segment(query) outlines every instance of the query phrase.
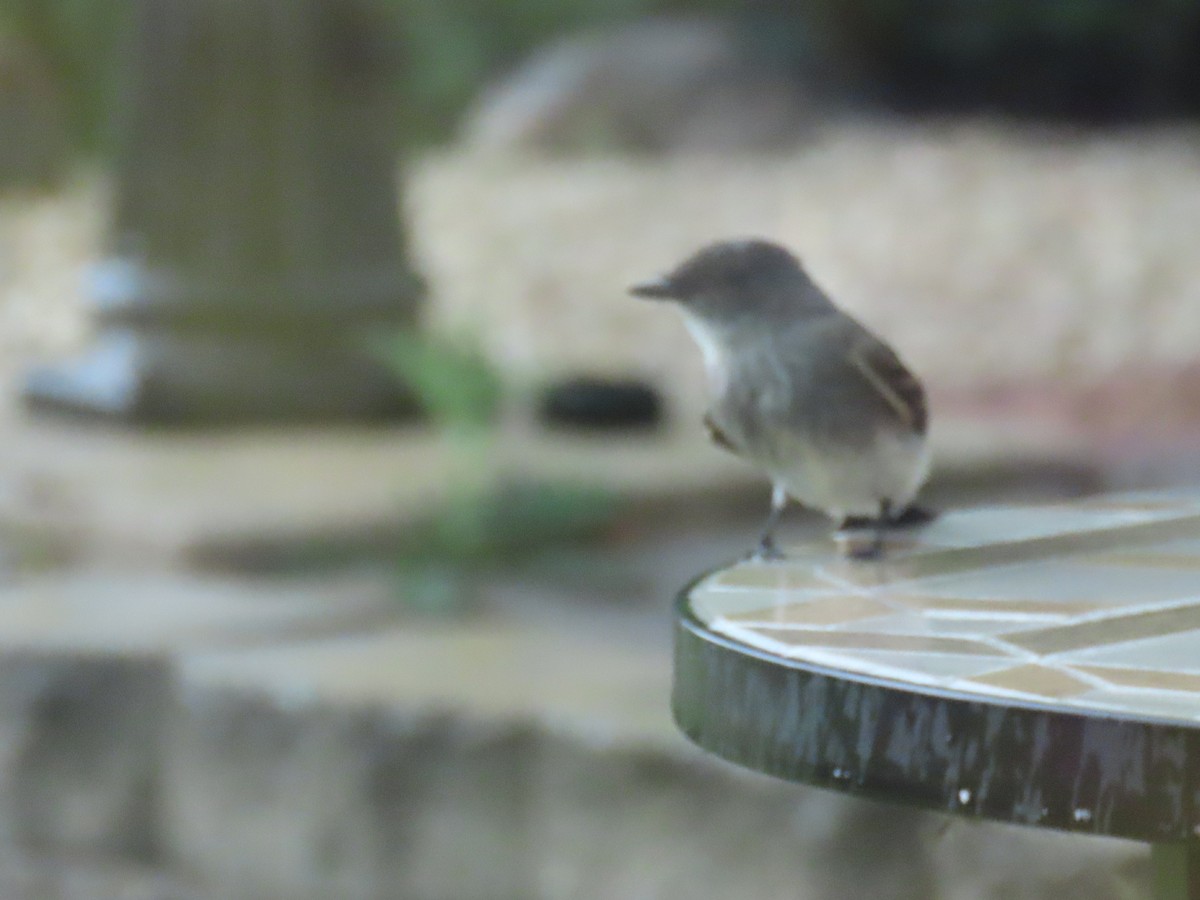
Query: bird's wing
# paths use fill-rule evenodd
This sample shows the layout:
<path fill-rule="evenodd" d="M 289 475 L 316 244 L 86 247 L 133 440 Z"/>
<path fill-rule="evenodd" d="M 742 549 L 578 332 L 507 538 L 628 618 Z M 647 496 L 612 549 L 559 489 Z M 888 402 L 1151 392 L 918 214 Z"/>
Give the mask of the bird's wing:
<path fill-rule="evenodd" d="M 712 442 L 723 449 L 738 455 L 741 451 L 737 446 L 720 427 L 716 423 L 710 414 L 705 414 L 703 421 L 704 425 Z"/>
<path fill-rule="evenodd" d="M 896 414 L 900 422 L 917 434 L 925 435 L 928 425 L 928 412 L 924 390 L 918 379 L 907 369 L 893 350 L 864 329 L 849 345 L 847 359 L 853 369 L 857 371 Z"/>

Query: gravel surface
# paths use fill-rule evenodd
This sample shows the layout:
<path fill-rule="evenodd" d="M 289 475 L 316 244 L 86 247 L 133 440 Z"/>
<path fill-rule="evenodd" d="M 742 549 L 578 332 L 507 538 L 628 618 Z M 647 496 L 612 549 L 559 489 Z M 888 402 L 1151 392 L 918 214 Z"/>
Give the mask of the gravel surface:
<path fill-rule="evenodd" d="M 441 321 L 475 323 L 496 355 L 517 368 L 635 369 L 666 380 L 689 407 L 699 406 L 699 358 L 673 313 L 628 299 L 624 286 L 668 267 L 703 242 L 736 235 L 763 235 L 790 245 L 838 300 L 889 337 L 937 389 L 1054 379 L 1089 383 L 1135 364 L 1167 365 L 1192 360 L 1200 337 L 1200 318 L 1192 313 L 1200 277 L 1194 237 L 1200 227 L 1200 154 L 1195 133 L 1171 132 L 1082 137 L 1007 132 L 981 126 L 936 130 L 843 130 L 788 158 L 544 161 L 435 158 L 415 168 L 411 200 L 418 251 L 437 291 L 434 313 Z"/>

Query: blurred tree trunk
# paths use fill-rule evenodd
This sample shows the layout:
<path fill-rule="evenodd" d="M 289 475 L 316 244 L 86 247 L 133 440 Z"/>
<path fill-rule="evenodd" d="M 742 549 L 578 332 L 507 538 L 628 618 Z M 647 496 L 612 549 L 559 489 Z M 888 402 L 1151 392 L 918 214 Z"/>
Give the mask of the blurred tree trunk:
<path fill-rule="evenodd" d="M 132 421 L 167 422 L 363 417 L 403 413 L 412 403 L 389 369 L 367 356 L 365 336 L 415 324 L 422 286 L 408 263 L 396 181 L 399 48 L 393 16 L 383 0 L 133 0 L 134 23 L 118 114 L 115 211 L 108 256 L 91 278 L 90 291 L 98 332 L 92 351 L 77 361 L 30 372 L 25 397 L 36 408 L 103 415 Z"/>

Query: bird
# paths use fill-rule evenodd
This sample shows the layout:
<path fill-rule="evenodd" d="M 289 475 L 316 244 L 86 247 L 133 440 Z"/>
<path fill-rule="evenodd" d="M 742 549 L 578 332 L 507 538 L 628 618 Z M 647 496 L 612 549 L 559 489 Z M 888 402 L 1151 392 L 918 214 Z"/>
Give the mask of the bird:
<path fill-rule="evenodd" d="M 750 462 L 769 477 L 772 486 L 770 511 L 752 556 L 765 560 L 783 558 L 773 535 L 789 500 L 827 514 L 841 535 L 870 529 L 872 541 L 848 546 L 847 556 L 875 560 L 883 555 L 886 528 L 922 524 L 937 514 L 912 504 L 929 473 L 928 408 L 924 386 L 890 346 L 841 309 L 814 281 L 796 256 L 781 245 L 758 238 L 718 242 L 703 247 L 666 274 L 630 287 L 630 294 L 643 299 L 671 301 L 683 312 L 684 322 L 703 355 L 711 402 L 703 420 L 714 443 Z"/>

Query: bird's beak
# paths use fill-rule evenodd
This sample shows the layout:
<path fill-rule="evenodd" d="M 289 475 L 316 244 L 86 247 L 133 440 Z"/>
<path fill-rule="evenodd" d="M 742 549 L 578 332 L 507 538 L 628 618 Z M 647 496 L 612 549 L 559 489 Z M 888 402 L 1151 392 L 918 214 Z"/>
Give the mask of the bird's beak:
<path fill-rule="evenodd" d="M 629 288 L 629 293 L 634 296 L 646 299 L 653 299 L 658 300 L 675 298 L 674 288 L 669 279 L 664 276 L 634 285 Z"/>

